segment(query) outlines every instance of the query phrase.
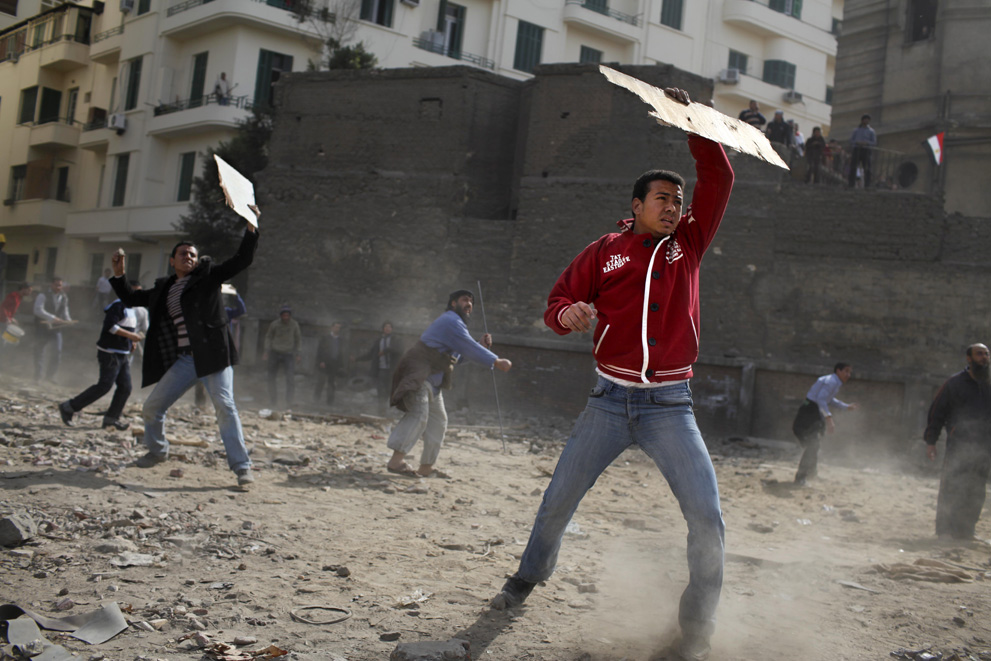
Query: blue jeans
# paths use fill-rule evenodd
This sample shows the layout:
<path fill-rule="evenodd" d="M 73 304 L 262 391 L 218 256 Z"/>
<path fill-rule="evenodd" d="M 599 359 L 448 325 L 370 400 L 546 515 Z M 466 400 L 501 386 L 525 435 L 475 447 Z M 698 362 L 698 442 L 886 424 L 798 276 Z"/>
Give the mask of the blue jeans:
<path fill-rule="evenodd" d="M 228 466 L 234 471 L 248 468 L 252 465 L 245 446 L 242 428 L 233 396 L 233 368 L 229 366 L 204 377 L 197 377 L 192 355 L 181 355 L 163 376 L 144 403 L 143 414 L 145 425 L 144 439 L 149 451 L 156 455 L 163 456 L 169 452 L 169 444 L 164 435 L 164 422 L 167 410 L 198 381 L 203 383 L 215 407 L 221 436 L 227 456 Z"/>
<path fill-rule="evenodd" d="M 724 552 L 724 528 L 715 473 L 692 411 L 691 391 L 687 383 L 651 389 L 626 388 L 600 377 L 563 451 L 539 509 L 518 573 L 525 581 L 538 582 L 548 579 L 553 572 L 564 532 L 585 493 L 593 486 L 599 476 L 622 452 L 633 444 L 639 445 L 661 470 L 679 504 L 688 526 L 687 553 L 690 575 L 689 583 L 681 597 L 679 621 L 684 632 L 707 637 L 711 635 L 722 583 Z"/>

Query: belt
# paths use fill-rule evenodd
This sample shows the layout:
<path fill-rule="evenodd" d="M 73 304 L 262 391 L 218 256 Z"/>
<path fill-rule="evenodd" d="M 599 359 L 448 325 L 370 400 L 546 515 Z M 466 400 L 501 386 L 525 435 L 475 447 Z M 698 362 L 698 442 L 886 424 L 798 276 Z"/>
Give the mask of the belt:
<path fill-rule="evenodd" d="M 182 347 L 177 349 L 177 355 L 192 355 L 192 351 L 191 347 Z"/>

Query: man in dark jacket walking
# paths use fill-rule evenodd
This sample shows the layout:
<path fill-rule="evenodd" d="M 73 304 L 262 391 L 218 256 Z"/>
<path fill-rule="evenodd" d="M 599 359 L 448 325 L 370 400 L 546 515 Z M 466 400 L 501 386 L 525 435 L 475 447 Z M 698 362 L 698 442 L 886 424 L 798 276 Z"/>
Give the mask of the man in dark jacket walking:
<path fill-rule="evenodd" d="M 973 538 L 986 496 L 986 484 L 991 473 L 991 354 L 985 344 L 974 344 L 966 349 L 967 368 L 951 377 L 939 390 L 930 408 L 924 438 L 927 445 L 927 455 L 931 462 L 937 458 L 936 445 L 943 427 L 947 430 L 946 447 L 937 502 L 936 529 L 937 536 L 968 540 Z"/>
<path fill-rule="evenodd" d="M 145 427 L 144 441 L 149 451 L 136 462 L 138 467 L 147 468 L 166 461 L 170 447 L 164 433 L 164 422 L 167 410 L 198 381 L 203 383 L 214 404 L 229 466 L 237 475 L 239 487 L 247 487 L 254 479 L 233 394 L 233 367 L 238 360 L 221 294 L 222 284 L 244 270 L 252 263 L 258 240 L 257 229 L 249 224 L 237 252 L 219 266 L 207 258 L 200 259 L 196 245 L 182 241 L 174 247 L 169 262 L 175 271 L 174 275 L 157 279 L 152 289 L 133 291 L 126 281 L 123 250 L 113 256 L 114 276 L 110 283 L 127 307 L 144 306 L 151 312 L 143 362 L 143 386 L 158 383 L 145 402 L 143 412 Z M 260 217 L 256 207 L 251 208 Z"/>

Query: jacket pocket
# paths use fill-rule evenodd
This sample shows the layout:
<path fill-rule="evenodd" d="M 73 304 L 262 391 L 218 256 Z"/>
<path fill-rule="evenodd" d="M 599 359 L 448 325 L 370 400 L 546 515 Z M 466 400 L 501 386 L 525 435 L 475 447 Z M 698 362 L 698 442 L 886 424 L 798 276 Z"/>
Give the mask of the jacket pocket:
<path fill-rule="evenodd" d="M 597 355 L 602 344 L 610 328 L 608 323 L 599 338 L 598 342 L 597 342 L 592 355 Z"/>

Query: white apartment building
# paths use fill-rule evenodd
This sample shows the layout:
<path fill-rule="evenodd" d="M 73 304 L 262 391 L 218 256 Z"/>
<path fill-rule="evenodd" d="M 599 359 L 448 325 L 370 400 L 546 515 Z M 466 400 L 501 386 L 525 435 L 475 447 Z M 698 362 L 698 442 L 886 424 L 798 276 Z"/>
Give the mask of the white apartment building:
<path fill-rule="evenodd" d="M 382 67 L 439 66 L 459 61 L 519 79 L 527 78 L 537 63 L 592 62 L 631 64 L 668 64 L 715 80 L 714 108 L 735 117 L 752 99 L 757 100 L 769 122 L 776 108 L 797 121 L 806 135 L 817 125 L 828 135 L 831 94 L 838 32 L 843 13 L 842 0 L 460 0 L 360 0 L 360 26 L 356 37 L 369 45 Z M 331 7 L 344 5 L 350 0 L 330 0 Z"/>
<path fill-rule="evenodd" d="M 228 137 L 253 102 L 267 102 L 280 71 L 303 71 L 319 51 L 320 25 L 296 22 L 289 11 L 297 0 L 0 0 L 0 134 L 9 147 L 0 151 L 0 198 L 0 232 L 6 233 L 10 258 L 6 280 L 44 281 L 57 272 L 75 284 L 94 283 L 118 244 L 129 250 L 129 275 L 146 281 L 165 272 L 177 220 L 187 209 L 192 178 L 200 171 L 203 151 Z M 667 64 L 716 80 L 713 106 L 734 117 L 754 98 L 769 121 L 778 107 L 798 122 L 807 136 L 816 125 L 828 136 L 836 41 L 845 0 L 435 0 L 318 0 L 339 23 L 354 25 L 353 41 L 362 41 L 384 67 L 470 65 L 517 79 L 529 78 L 536 64 L 568 62 Z M 212 91 L 221 71 L 234 86 L 229 103 L 222 106 Z"/>
<path fill-rule="evenodd" d="M 125 0 L 72 2 L 0 0 L 0 15 L 15 16 L 0 33 L 0 135 L 7 147 L 0 151 L 0 233 L 6 234 L 8 259 L 6 281 L 46 282 L 57 273 L 74 285 L 94 283 L 119 245 L 128 251 L 128 276 L 149 283 L 168 269 L 168 254 L 176 239 L 175 223 L 188 209 L 192 180 L 201 170 L 205 149 L 233 136 L 237 120 L 246 116 L 254 103 L 271 103 L 272 84 L 283 71 L 304 71 L 321 46 L 316 34 L 295 22 L 287 8 L 289 0 Z M 222 71 L 231 87 L 229 98 L 218 98 L 213 89 Z"/>

